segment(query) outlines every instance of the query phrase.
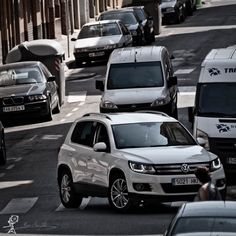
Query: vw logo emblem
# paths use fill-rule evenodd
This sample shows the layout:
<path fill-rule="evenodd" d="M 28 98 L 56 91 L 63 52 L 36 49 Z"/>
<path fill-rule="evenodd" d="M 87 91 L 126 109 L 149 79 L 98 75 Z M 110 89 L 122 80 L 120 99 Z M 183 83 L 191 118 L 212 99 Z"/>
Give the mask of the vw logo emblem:
<path fill-rule="evenodd" d="M 190 170 L 190 168 L 188 164 L 182 164 L 181 169 L 182 172 L 184 173 L 188 173 Z"/>

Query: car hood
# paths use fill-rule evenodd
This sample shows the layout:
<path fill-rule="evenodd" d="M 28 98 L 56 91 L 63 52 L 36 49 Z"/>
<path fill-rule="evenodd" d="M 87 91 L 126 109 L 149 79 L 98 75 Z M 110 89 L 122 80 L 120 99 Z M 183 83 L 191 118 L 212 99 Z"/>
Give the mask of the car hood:
<path fill-rule="evenodd" d="M 138 23 L 136 24 L 125 24 L 127 28 L 131 31 L 133 31 L 137 29 L 139 25 Z"/>
<path fill-rule="evenodd" d="M 176 3 L 176 1 L 172 1 L 170 2 L 162 2 L 160 6 L 161 10 L 162 9 L 170 7 L 174 7 Z"/>
<path fill-rule="evenodd" d="M 41 83 L 39 84 L 24 84 L 15 86 L 7 87 L 0 87 L 0 91 L 1 97 L 17 96 L 28 95 L 38 94 L 42 94 L 45 89 L 45 84 Z"/>
<path fill-rule="evenodd" d="M 99 37 L 90 38 L 82 39 L 77 39 L 75 43 L 75 48 L 83 48 L 96 47 L 109 45 L 114 44 L 116 44 L 120 42 L 122 35 L 111 35 L 113 36 Z"/>
<path fill-rule="evenodd" d="M 107 90 L 105 92 L 102 99 L 104 101 L 110 101 L 118 105 L 121 104 L 131 104 L 146 103 L 150 103 L 161 97 L 166 97 L 166 95 L 167 91 L 162 87 L 155 87 L 151 88 L 143 88 L 127 89 Z"/>
<path fill-rule="evenodd" d="M 202 147 L 198 145 L 194 145 L 192 146 L 180 146 L 158 147 L 138 148 L 122 149 L 120 150 L 121 154 L 125 159 L 138 162 L 150 164 L 169 164 L 188 163 L 207 162 L 212 160 L 217 157 L 212 153 L 208 152 Z"/>

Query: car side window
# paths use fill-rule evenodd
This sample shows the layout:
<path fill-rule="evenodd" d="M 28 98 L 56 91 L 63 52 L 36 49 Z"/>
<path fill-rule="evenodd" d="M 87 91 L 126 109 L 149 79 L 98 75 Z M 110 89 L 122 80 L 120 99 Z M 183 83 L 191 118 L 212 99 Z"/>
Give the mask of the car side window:
<path fill-rule="evenodd" d="M 91 121 L 87 121 L 85 122 L 81 122 L 77 123 L 72 134 L 71 139 L 72 142 L 83 145 L 91 147 L 93 147 L 94 136 L 96 128 L 97 122 Z"/>
<path fill-rule="evenodd" d="M 109 137 L 106 126 L 103 124 L 100 123 L 99 122 L 98 127 L 96 135 L 95 143 L 102 142 L 103 142 L 107 145 L 108 149 L 110 146 Z"/>

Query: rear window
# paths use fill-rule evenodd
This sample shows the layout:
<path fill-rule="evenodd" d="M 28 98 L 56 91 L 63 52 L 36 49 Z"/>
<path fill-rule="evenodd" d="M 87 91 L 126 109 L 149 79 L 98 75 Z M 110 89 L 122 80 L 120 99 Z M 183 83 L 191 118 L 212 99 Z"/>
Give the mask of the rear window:
<path fill-rule="evenodd" d="M 138 23 L 137 20 L 134 15 L 133 12 L 114 12 L 116 13 L 112 12 L 112 13 L 107 12 L 107 13 L 101 15 L 99 19 L 100 20 L 114 20 L 116 19 L 121 21 L 126 25 L 134 25 Z"/>
<path fill-rule="evenodd" d="M 207 216 L 209 217 L 192 217 L 180 218 L 177 222 L 173 230 L 172 235 L 179 233 L 201 232 L 236 232 L 236 218 L 224 217 L 211 217 Z"/>
<path fill-rule="evenodd" d="M 138 63 L 130 63 L 112 64 L 109 71 L 107 83 L 107 88 L 108 90 L 117 89 L 140 88 L 156 87 L 160 87 L 164 86 L 163 74 L 162 73 L 161 63 L 159 62 L 142 62 Z"/>

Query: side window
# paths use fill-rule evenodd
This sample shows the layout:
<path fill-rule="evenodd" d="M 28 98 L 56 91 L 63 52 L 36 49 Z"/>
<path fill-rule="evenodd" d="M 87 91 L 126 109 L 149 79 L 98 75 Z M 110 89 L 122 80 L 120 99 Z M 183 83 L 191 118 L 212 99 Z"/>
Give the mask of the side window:
<path fill-rule="evenodd" d="M 99 123 L 96 137 L 96 141 L 95 141 L 96 143 L 101 142 L 107 143 L 106 144 L 108 148 L 110 145 L 109 138 L 107 130 L 108 129 L 104 126 L 106 125 L 100 124 Z"/>
<path fill-rule="evenodd" d="M 71 137 L 71 140 L 72 142 L 87 146 L 92 147 L 93 147 L 94 136 L 97 122 L 89 121 L 85 122 L 81 122 L 77 123 Z"/>

